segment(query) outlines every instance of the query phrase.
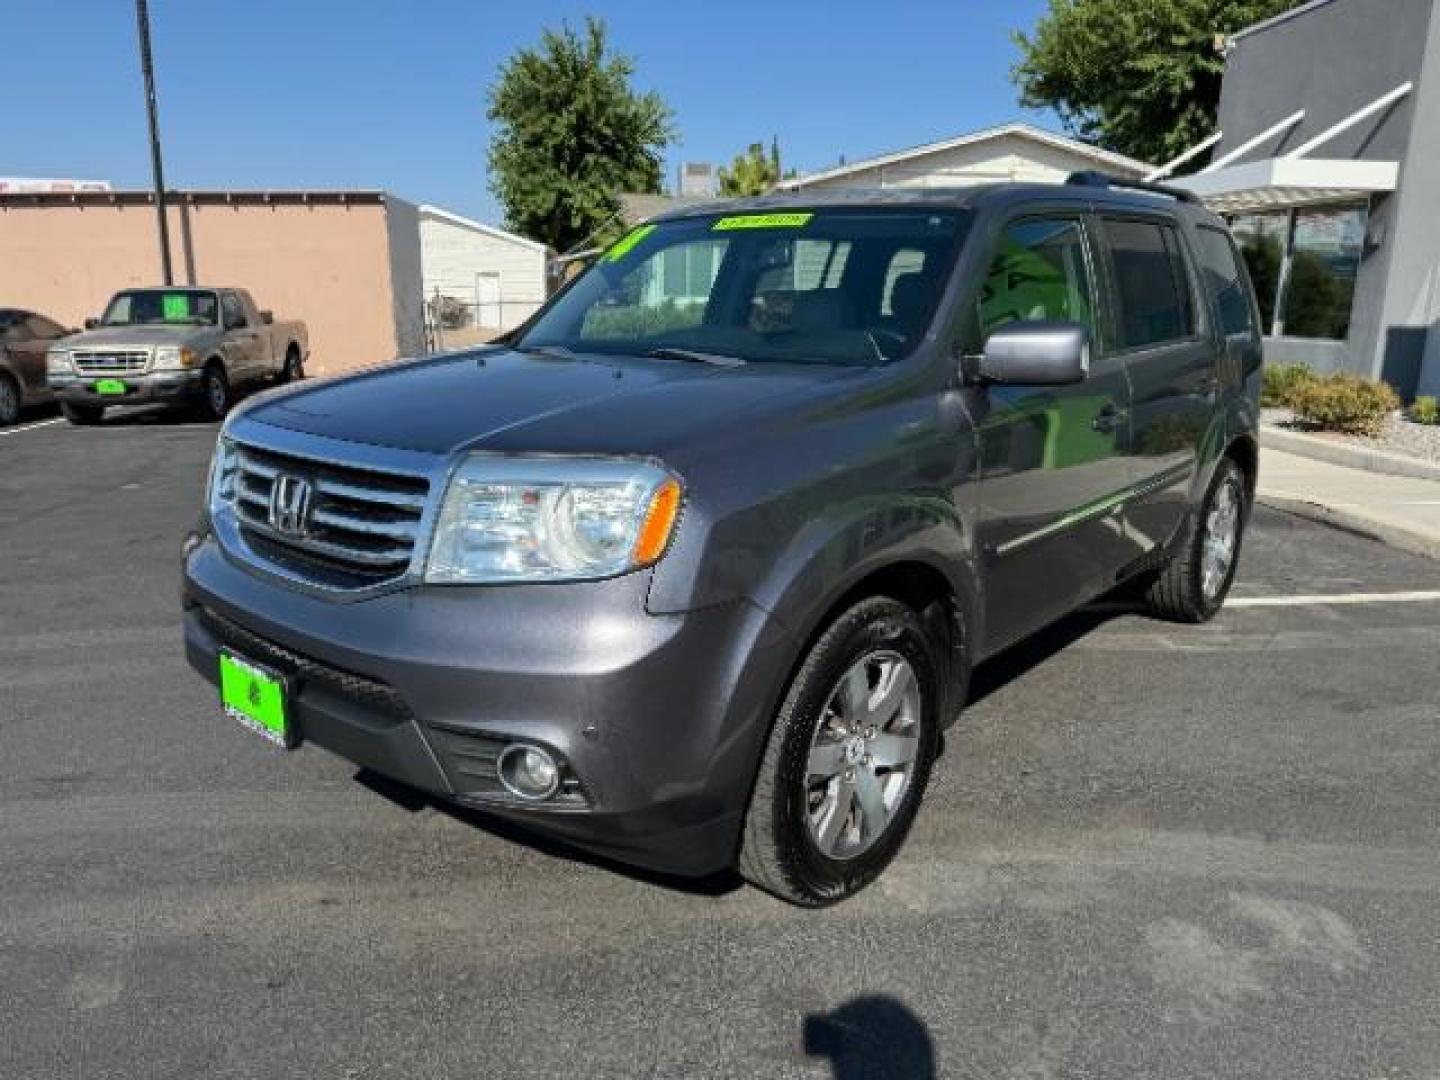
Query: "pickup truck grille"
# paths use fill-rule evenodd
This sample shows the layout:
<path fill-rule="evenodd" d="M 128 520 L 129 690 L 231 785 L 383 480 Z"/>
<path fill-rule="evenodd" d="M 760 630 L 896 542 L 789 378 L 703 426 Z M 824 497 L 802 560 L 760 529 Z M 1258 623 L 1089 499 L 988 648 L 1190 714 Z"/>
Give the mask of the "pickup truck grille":
<path fill-rule="evenodd" d="M 148 369 L 150 361 L 150 352 L 142 350 L 129 350 L 117 351 L 96 350 L 92 351 L 74 351 L 71 355 L 72 363 L 79 374 L 97 376 L 131 375 L 144 373 Z"/>
<path fill-rule="evenodd" d="M 233 507 L 244 541 L 259 555 L 316 584 L 332 588 L 360 588 L 393 580 L 409 572 L 429 492 L 429 480 L 421 476 L 401 475 L 289 454 L 236 442 Z M 272 511 L 272 495 L 281 476 L 306 481 L 310 490 L 308 517 L 297 529 L 293 521 L 287 529 Z"/>

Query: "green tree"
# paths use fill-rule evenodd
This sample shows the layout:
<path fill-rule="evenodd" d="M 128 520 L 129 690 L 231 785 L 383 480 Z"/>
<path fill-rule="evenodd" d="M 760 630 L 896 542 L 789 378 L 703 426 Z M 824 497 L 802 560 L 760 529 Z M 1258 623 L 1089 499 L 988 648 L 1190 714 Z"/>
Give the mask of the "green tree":
<path fill-rule="evenodd" d="M 745 153 L 737 155 L 728 169 L 722 166 L 718 171 L 719 195 L 726 197 L 744 197 L 761 195 L 770 192 L 782 179 L 781 159 L 777 140 L 772 138 L 770 149 L 767 153 L 762 143 L 751 143 Z"/>
<path fill-rule="evenodd" d="M 1023 57 L 1012 73 L 1026 107 L 1055 109 L 1071 132 L 1116 152 L 1158 163 L 1171 159 L 1214 132 L 1225 62 L 1219 45 L 1227 35 L 1299 5 L 1296 0 L 1049 0 L 1049 9 L 1031 33 L 1014 35 Z"/>
<path fill-rule="evenodd" d="M 663 175 L 663 152 L 674 135 L 671 111 L 656 92 L 639 93 L 629 85 L 636 68 L 632 58 L 608 51 L 605 25 L 588 17 L 583 35 L 564 25 L 559 31 L 545 30 L 538 48 L 521 48 L 504 64 L 489 91 L 488 118 L 497 125 L 489 150 L 490 187 L 504 208 L 509 228 L 565 252 L 617 228 L 621 192 L 659 193 Z"/>

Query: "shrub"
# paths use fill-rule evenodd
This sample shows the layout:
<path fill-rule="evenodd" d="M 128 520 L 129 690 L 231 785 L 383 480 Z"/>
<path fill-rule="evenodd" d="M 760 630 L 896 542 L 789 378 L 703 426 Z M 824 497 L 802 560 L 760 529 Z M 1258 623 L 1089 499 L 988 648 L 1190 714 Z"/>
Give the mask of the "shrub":
<path fill-rule="evenodd" d="M 1336 374 L 1325 378 L 1311 379 L 1293 391 L 1291 405 L 1298 417 L 1322 430 L 1371 435 L 1380 433 L 1389 414 L 1399 407 L 1399 398 L 1393 389 L 1383 382 L 1345 374 Z"/>
<path fill-rule="evenodd" d="M 1414 401 L 1410 413 L 1410 418 L 1417 423 L 1429 425 L 1440 424 L 1440 400 L 1433 396 L 1420 396 Z"/>
<path fill-rule="evenodd" d="M 1301 363 L 1267 365 L 1262 370 L 1262 380 L 1261 403 L 1263 407 L 1293 407 L 1293 396 L 1300 387 L 1314 381 L 1316 377 L 1308 365 Z"/>

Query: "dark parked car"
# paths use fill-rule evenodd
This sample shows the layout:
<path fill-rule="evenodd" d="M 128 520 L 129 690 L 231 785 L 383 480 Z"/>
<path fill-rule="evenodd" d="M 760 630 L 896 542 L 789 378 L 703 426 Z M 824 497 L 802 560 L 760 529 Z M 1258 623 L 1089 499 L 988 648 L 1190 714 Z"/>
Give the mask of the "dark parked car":
<path fill-rule="evenodd" d="M 205 526 L 186 543 L 184 591 L 186 652 L 234 718 L 287 748 L 309 740 L 392 778 L 637 864 L 697 876 L 734 866 L 757 885 L 802 905 L 836 902 L 873 880 L 898 851 L 916 814 L 945 730 L 964 706 L 970 668 L 1121 583 L 1131 583 L 1161 617 L 1197 623 L 1215 615 L 1230 589 L 1256 479 L 1260 335 L 1252 289 L 1224 223 L 1185 196 L 1083 174 L 1062 185 L 773 197 L 685 210 L 635 229 L 506 343 L 277 393 L 235 413 L 217 442 Z"/>
<path fill-rule="evenodd" d="M 25 310 L 0 308 L 0 427 L 16 423 L 24 407 L 52 400 L 53 396 L 46 383 L 46 352 L 54 342 L 74 332 L 41 315 Z"/>

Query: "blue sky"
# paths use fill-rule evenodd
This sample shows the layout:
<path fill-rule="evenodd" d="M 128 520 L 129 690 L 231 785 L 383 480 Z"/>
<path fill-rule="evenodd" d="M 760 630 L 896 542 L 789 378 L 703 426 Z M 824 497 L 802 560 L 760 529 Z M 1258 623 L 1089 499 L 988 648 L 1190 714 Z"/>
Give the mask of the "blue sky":
<path fill-rule="evenodd" d="M 726 162 L 749 142 L 778 136 L 788 165 L 810 170 L 1016 118 L 1056 128 L 1054 118 L 1020 111 L 1008 73 L 1017 55 L 1008 33 L 1034 24 L 1044 0 L 868 0 L 727 0 L 723 3 L 600 1 L 587 6 L 546 0 L 350 0 L 150 0 L 167 181 L 174 187 L 379 188 L 493 222 L 502 216 L 487 186 L 485 90 L 514 48 L 537 41 L 541 28 L 598 14 L 608 23 L 614 45 L 638 60 L 637 87 L 659 90 L 675 111 L 681 139 L 669 152 L 671 183 L 680 160 Z M 133 9 L 130 0 L 30 0 L 7 6 L 5 64 L 0 175 L 54 175 L 104 179 L 126 187 L 149 184 L 148 159 Z"/>

